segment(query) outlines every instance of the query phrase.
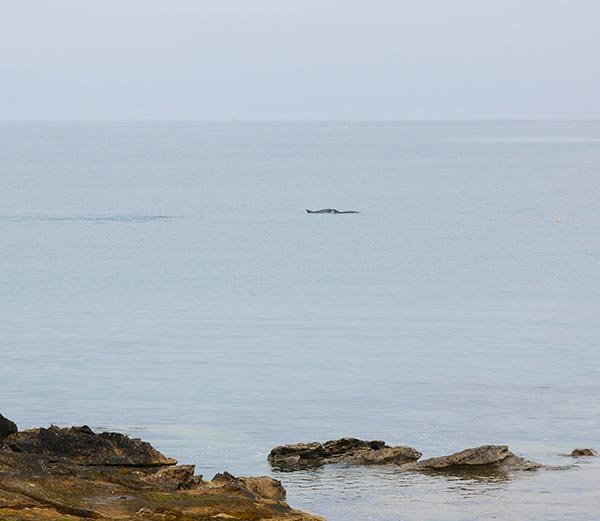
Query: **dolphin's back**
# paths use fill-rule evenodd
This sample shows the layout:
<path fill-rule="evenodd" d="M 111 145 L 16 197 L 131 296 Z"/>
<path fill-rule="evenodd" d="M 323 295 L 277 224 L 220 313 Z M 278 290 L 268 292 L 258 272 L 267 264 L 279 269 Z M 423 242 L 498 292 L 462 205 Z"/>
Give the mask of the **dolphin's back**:
<path fill-rule="evenodd" d="M 310 214 L 311 213 L 323 213 L 342 214 L 355 214 L 360 213 L 360 212 L 352 210 L 348 211 L 338 211 L 337 209 L 329 208 L 325 208 L 327 209 L 322 209 L 314 211 L 312 210 L 306 209 L 306 212 Z"/>

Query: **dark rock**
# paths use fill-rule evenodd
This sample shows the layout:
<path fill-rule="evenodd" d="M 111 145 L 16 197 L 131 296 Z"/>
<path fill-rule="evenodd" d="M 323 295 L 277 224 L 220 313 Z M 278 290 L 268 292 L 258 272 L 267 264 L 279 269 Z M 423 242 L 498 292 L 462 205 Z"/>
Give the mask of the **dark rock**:
<path fill-rule="evenodd" d="M 593 449 L 589 448 L 574 448 L 570 454 L 570 456 L 575 458 L 582 457 L 587 457 L 596 456 L 597 452 Z"/>
<path fill-rule="evenodd" d="M 9 436 L 18 432 L 17 425 L 12 421 L 6 418 L 0 414 L 0 441 L 4 439 Z"/>
<path fill-rule="evenodd" d="M 41 454 L 56 457 L 67 457 L 72 461 L 82 465 L 111 465 L 152 466 L 174 465 L 178 462 L 171 458 L 167 458 L 149 444 L 138 439 L 133 439 L 119 433 L 107 432 L 99 434 L 94 433 L 88 426 L 61 428 L 53 426 L 49 428 L 41 428 L 24 431 L 11 436 L 6 442 L 14 451 Z"/>
<path fill-rule="evenodd" d="M 405 470 L 444 471 L 478 470 L 499 471 L 504 472 L 518 470 L 534 470 L 541 467 L 540 464 L 527 460 L 512 453 L 506 445 L 485 445 L 479 447 L 466 449 L 462 451 L 446 456 L 433 458 L 421 461 L 404 466 Z"/>
<path fill-rule="evenodd" d="M 323 443 L 315 442 L 281 446 L 275 448 L 270 452 L 268 459 L 271 465 L 282 470 L 290 471 L 318 467 L 328 464 L 377 465 L 400 465 L 416 461 L 422 454 L 413 448 L 403 446 L 389 447 L 382 441 L 366 441 L 353 438 L 343 438 L 338 440 L 333 440 Z"/>

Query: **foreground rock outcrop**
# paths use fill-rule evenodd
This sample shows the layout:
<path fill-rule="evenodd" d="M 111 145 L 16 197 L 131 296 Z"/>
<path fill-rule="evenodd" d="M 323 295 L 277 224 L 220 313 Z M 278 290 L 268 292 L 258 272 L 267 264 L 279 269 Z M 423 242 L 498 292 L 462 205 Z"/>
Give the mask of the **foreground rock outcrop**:
<path fill-rule="evenodd" d="M 268 459 L 272 466 L 284 470 L 298 470 L 318 467 L 329 464 L 375 465 L 394 464 L 399 465 L 415 461 L 420 458 L 421 453 L 410 447 L 402 446 L 390 447 L 382 441 L 366 441 L 353 438 L 343 438 L 322 443 L 318 442 L 279 446 L 273 449 L 269 454 Z"/>
<path fill-rule="evenodd" d="M 292 509 L 285 503 L 285 491 L 280 482 L 268 477 L 236 477 L 227 473 L 217 474 L 210 483 L 195 475 L 194 465 L 178 465 L 176 460 L 166 457 L 147 443 L 116 433 L 95 434 L 89 427 L 35 429 L 17 433 L 14 428 L 0 443 L 0 520 L 7 521 L 72 521 L 87 519 L 120 520 L 183 521 L 221 519 L 256 521 L 264 519 L 294 521 L 316 521 L 321 519 Z"/>
<path fill-rule="evenodd" d="M 394 465 L 406 471 L 441 471 L 452 472 L 468 470 L 485 470 L 495 472 L 507 472 L 519 470 L 534 470 L 543 466 L 513 454 L 506 445 L 488 445 L 467 449 L 450 455 L 418 461 L 422 454 L 415 449 L 404 446 L 390 447 L 382 441 L 365 441 L 352 438 L 344 438 L 323 443 L 314 442 L 280 446 L 273 449 L 267 457 L 272 466 L 280 470 L 291 471 L 318 467 L 328 464 L 379 465 Z"/>

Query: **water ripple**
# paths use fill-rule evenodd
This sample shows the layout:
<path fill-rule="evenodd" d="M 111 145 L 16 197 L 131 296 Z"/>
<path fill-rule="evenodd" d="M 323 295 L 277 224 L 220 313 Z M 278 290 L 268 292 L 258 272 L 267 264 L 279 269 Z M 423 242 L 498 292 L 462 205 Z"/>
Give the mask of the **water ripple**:
<path fill-rule="evenodd" d="M 63 215 L 59 216 L 43 215 L 0 215 L 0 221 L 17 223 L 28 222 L 73 222 L 96 223 L 142 223 L 156 221 L 168 221 L 176 218 L 170 215 L 152 214 L 115 214 L 113 215 Z"/>

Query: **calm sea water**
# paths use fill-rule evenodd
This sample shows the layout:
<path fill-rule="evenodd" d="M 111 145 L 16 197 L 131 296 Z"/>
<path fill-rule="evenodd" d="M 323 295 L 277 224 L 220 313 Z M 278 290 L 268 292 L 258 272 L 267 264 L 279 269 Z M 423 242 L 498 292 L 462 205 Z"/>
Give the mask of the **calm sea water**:
<path fill-rule="evenodd" d="M 412 445 L 430 457 L 485 443 L 507 443 L 515 452 L 545 463 L 568 464 L 573 460 L 558 455 L 576 446 L 600 446 L 600 122 L 383 123 L 0 123 L 0 411 L 21 426 L 85 424 L 140 436 L 208 476 L 225 469 L 238 474 L 269 474 L 266 454 L 276 444 L 354 436 Z M 597 520 L 600 515 L 600 464 L 596 458 L 560 472 L 543 471 L 504 479 L 481 480 L 417 476 L 379 468 L 333 468 L 276 476 L 287 486 L 292 505 L 325 515 L 331 520 Z M 360 215 L 306 215 L 304 208 L 360 209 Z"/>

